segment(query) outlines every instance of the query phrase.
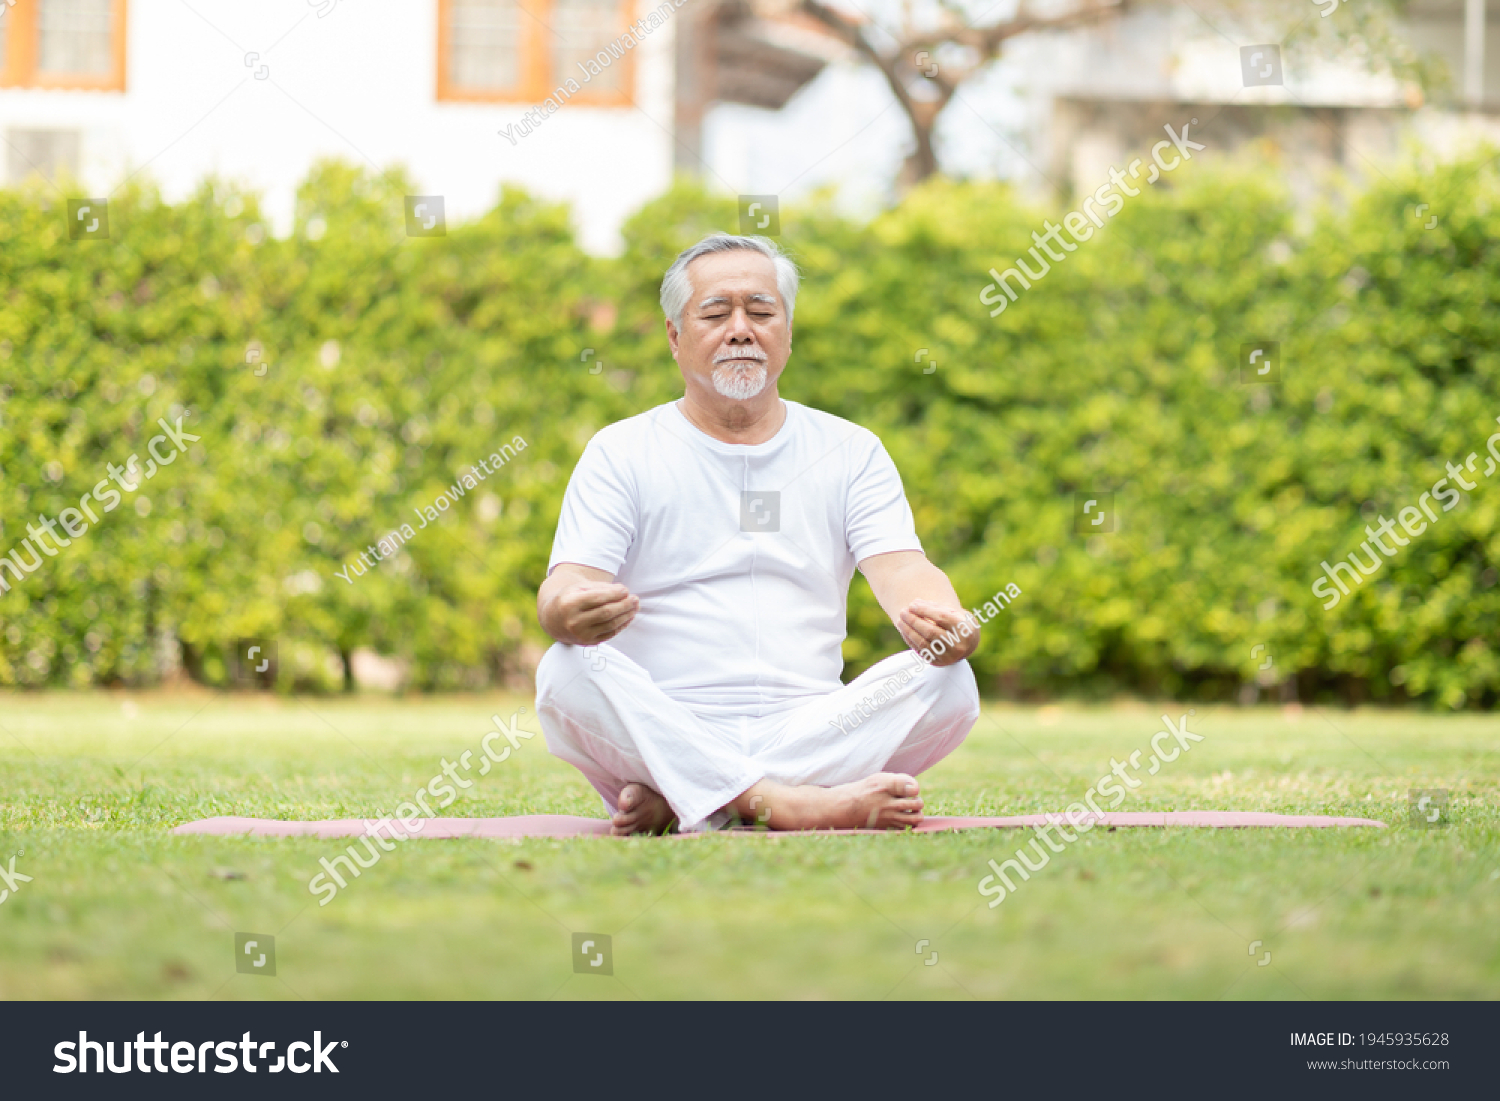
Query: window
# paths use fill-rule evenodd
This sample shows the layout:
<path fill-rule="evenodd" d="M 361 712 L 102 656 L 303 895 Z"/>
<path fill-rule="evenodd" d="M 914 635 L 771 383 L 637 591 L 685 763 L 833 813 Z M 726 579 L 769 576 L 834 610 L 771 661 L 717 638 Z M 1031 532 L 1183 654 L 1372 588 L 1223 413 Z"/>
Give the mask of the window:
<path fill-rule="evenodd" d="M 551 58 L 556 72 L 579 79 L 583 72 L 577 66 L 601 50 L 606 50 L 609 43 L 623 34 L 625 22 L 617 0 L 554 0 L 550 24 L 557 33 L 551 37 Z M 628 94 L 628 86 L 623 79 L 624 69 L 620 63 L 614 62 L 588 82 L 588 88 L 621 96 Z"/>
<path fill-rule="evenodd" d="M 0 2 L 0 87 L 17 87 L 122 91 L 125 87 L 125 46 L 126 0 L 18 0 L 7 8 L 4 0 Z"/>
<path fill-rule="evenodd" d="M 449 101 L 540 103 L 571 77 L 580 87 L 570 98 L 594 104 L 628 105 L 633 82 L 634 49 L 622 50 L 616 59 L 610 43 L 619 51 L 632 18 L 632 0 L 439 0 L 438 67 L 438 99 Z M 611 55 L 611 64 L 588 74 L 578 66 L 602 50 Z"/>

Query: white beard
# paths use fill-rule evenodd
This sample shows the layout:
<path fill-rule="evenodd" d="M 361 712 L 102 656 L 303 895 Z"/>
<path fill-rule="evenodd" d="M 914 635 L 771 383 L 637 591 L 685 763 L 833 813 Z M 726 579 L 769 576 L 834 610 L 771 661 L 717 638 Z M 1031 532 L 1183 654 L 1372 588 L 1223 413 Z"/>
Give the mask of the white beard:
<path fill-rule="evenodd" d="M 762 363 L 751 366 L 739 366 L 721 365 L 715 366 L 712 377 L 715 390 L 722 396 L 736 400 L 748 400 L 755 397 L 765 388 L 768 378 L 766 366 Z"/>

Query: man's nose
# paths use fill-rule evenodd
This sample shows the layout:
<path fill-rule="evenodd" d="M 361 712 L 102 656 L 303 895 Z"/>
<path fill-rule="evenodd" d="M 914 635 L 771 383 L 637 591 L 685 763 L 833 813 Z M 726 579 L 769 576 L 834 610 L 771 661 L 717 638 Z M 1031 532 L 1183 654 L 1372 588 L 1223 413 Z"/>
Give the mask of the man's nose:
<path fill-rule="evenodd" d="M 741 344 L 754 342 L 754 333 L 748 322 L 748 315 L 742 310 L 737 310 L 732 314 L 727 340 L 731 343 Z"/>

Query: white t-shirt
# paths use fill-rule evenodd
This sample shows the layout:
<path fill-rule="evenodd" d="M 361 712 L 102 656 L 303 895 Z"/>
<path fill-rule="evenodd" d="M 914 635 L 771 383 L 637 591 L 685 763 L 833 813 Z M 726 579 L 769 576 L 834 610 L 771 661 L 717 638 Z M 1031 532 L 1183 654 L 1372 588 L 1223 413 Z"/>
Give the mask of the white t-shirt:
<path fill-rule="evenodd" d="M 922 550 L 898 472 L 878 437 L 862 426 L 787 400 L 785 421 L 772 440 L 743 446 L 719 441 L 693 426 L 674 401 L 605 428 L 584 449 L 566 490 L 548 568 L 571 562 L 607 571 L 640 599 L 640 612 L 612 644 L 646 669 L 663 692 L 699 713 L 727 717 L 754 709 L 756 716 L 839 687 L 849 582 L 857 563 L 874 554 Z"/>

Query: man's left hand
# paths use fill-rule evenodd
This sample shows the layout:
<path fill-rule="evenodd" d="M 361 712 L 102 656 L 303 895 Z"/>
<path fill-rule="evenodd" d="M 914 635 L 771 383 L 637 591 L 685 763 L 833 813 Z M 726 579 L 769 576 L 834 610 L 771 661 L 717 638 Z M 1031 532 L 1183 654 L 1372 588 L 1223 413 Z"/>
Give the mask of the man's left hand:
<path fill-rule="evenodd" d="M 931 665 L 947 666 L 965 659 L 975 651 L 979 642 L 980 630 L 967 611 L 920 599 L 912 601 L 901 613 L 896 626 L 907 643 L 920 654 L 924 651 L 932 657 Z M 940 640 L 946 648 L 940 653 L 933 650 L 932 645 Z M 967 631 L 961 630 L 961 625 L 967 625 Z"/>

